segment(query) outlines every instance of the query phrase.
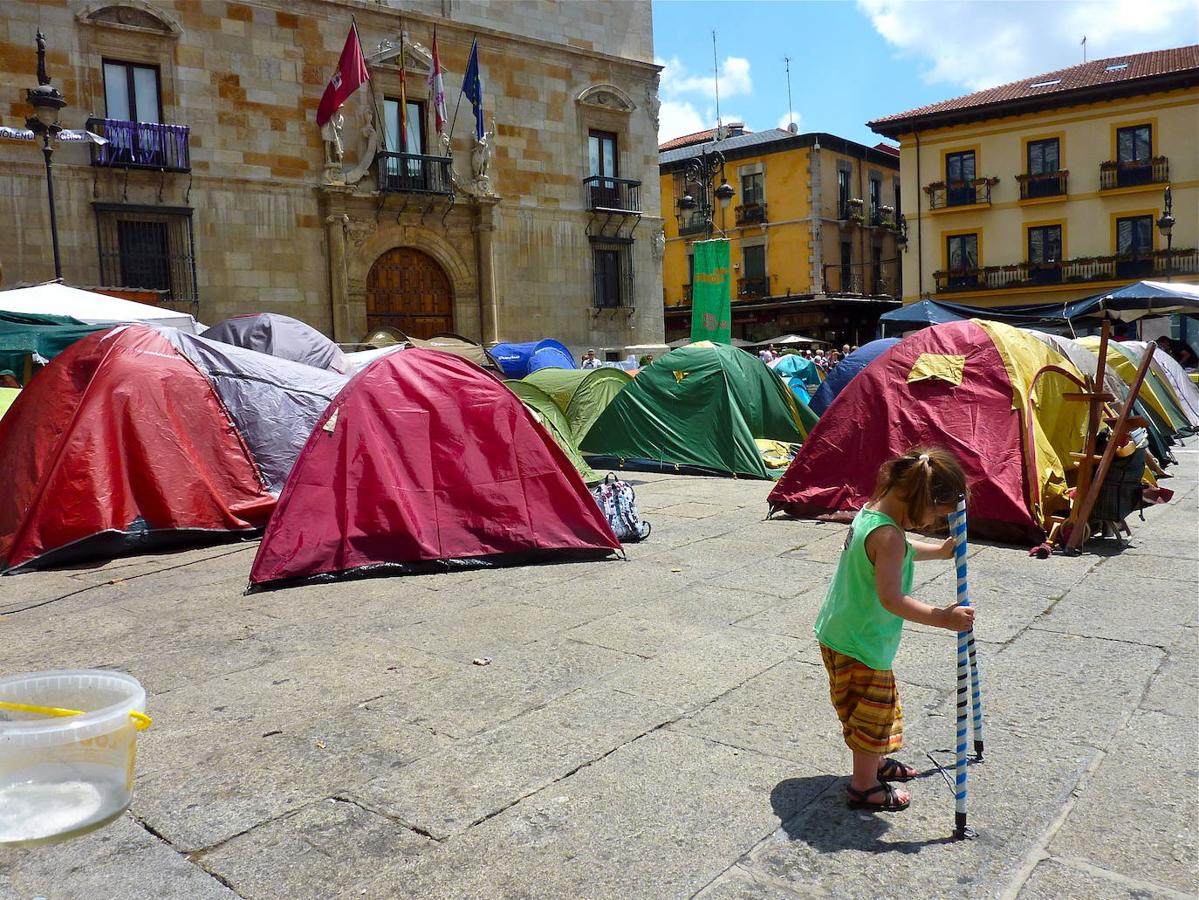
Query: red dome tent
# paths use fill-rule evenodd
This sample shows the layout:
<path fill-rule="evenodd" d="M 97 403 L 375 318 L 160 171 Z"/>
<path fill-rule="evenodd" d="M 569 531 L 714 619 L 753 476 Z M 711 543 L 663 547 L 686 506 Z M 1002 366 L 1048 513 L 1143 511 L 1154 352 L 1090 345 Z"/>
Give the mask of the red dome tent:
<path fill-rule="evenodd" d="M 1085 404 L 1066 402 L 1063 393 L 1081 390 L 1082 377 L 1067 359 L 1026 332 L 999 323 L 965 320 L 928 327 L 910 336 L 878 356 L 850 382 L 827 409 L 768 498 L 771 512 L 781 510 L 793 515 L 846 521 L 871 498 L 879 469 L 886 460 L 918 445 L 940 445 L 958 457 L 970 486 L 970 536 L 1003 541 L 1037 543 L 1043 541 L 1049 516 L 1066 508 L 1067 472 L 1075 467 L 1069 453 L 1082 447 L 1086 416 Z"/>
<path fill-rule="evenodd" d="M 325 412 L 296 462 L 256 556 L 250 576 L 251 586 L 345 574 L 399 573 L 568 558 L 600 558 L 621 548 L 569 459 L 500 381 L 464 359 L 443 352 L 414 349 L 376 359 L 350 381 Z"/>
<path fill-rule="evenodd" d="M 263 526 L 274 504 L 245 443 L 234 428 L 211 382 L 156 329 L 140 326 L 94 334 L 72 345 L 35 377 L 0 422 L 0 471 L 5 472 L 5 488 L 0 494 L 0 570 L 60 563 L 86 556 L 109 555 L 127 547 L 196 537 L 197 533 L 252 531 Z"/>

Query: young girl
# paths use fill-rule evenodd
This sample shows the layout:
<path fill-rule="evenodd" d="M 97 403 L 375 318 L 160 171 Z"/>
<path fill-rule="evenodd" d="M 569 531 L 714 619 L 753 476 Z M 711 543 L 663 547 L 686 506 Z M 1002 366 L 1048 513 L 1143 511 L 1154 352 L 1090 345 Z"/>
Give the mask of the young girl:
<path fill-rule="evenodd" d="M 892 668 L 905 620 L 958 632 L 972 629 L 973 608 L 954 606 L 933 608 L 909 596 L 915 561 L 953 558 L 953 538 L 937 544 L 906 540 L 905 530 L 926 528 L 955 509 L 958 499 L 966 493 L 965 475 L 952 455 L 940 448 L 916 448 L 882 466 L 872 498 L 853 520 L 840 560 L 814 626 L 829 677 L 831 699 L 843 726 L 843 736 L 853 755 L 853 774 L 848 790 L 848 806 L 853 809 L 900 811 L 908 807 L 911 794 L 889 783 L 907 781 L 919 775 L 916 770 L 886 756 L 902 747 L 902 709 Z"/>

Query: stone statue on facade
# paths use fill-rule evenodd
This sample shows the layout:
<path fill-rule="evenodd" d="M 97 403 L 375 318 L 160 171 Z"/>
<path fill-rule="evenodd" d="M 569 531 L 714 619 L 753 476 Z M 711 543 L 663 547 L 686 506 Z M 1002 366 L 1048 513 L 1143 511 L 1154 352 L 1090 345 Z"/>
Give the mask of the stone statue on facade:
<path fill-rule="evenodd" d="M 326 183 L 339 183 L 345 180 L 342 165 L 344 150 L 341 138 L 341 132 L 344 126 L 344 116 L 338 112 L 321 127 L 321 135 L 324 142 L 326 160 L 324 170 L 324 179 Z"/>
<path fill-rule="evenodd" d="M 664 256 L 664 252 L 666 244 L 666 238 L 664 229 L 660 226 L 652 237 L 652 255 L 655 260 L 661 260 Z"/>
<path fill-rule="evenodd" d="M 345 180 L 347 184 L 357 184 L 370 169 L 374 161 L 378 148 L 379 138 L 372 106 L 368 104 L 363 107 L 362 116 L 363 122 L 359 132 L 358 160 L 356 166 L 351 170 L 345 173 Z"/>
<path fill-rule="evenodd" d="M 489 174 L 490 165 L 494 155 L 494 148 L 495 126 L 493 122 L 491 131 L 486 131 L 482 137 L 477 139 L 471 152 L 472 192 L 482 196 L 489 196 L 494 193 Z"/>

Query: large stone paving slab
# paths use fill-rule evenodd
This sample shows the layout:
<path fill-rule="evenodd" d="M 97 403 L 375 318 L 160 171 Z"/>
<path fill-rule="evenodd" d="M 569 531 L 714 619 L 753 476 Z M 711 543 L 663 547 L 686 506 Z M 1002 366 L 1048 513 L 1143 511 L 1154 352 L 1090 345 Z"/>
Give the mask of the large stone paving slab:
<path fill-rule="evenodd" d="M 72 900 L 79 898 L 120 898 L 126 900 L 235 900 L 237 895 L 127 815 L 106 828 L 64 843 L 25 850 L 0 850 L 0 897 L 21 899 Z"/>
<path fill-rule="evenodd" d="M 1008 883 L 1049 826 L 1097 751 L 1085 746 L 993 729 L 989 735 L 986 763 L 970 768 L 968 814 L 979 837 L 967 842 L 952 841 L 954 801 L 949 786 L 932 778 L 915 783 L 913 804 L 904 812 L 890 815 L 849 810 L 845 805 L 845 778 L 838 782 L 811 804 L 789 809 L 779 806 L 784 825 L 750 854 L 741 866 L 786 884 L 803 896 L 829 889 L 837 898 L 979 897 L 997 895 Z"/>
<path fill-rule="evenodd" d="M 1084 897 L 1089 900 L 1179 900 L 1186 896 L 1151 884 L 1124 879 L 1096 867 L 1076 865 L 1058 859 L 1048 858 L 1040 861 L 1018 894 L 1019 900 L 1060 900 L 1067 897 Z"/>
<path fill-rule="evenodd" d="M 1199 857 L 1196 828 L 1199 820 L 1199 773 L 1196 769 L 1195 721 L 1154 711 L 1137 711 L 1113 744 L 1049 848 L 1052 854 L 1080 858 L 1131 878 L 1155 883 L 1192 896 L 1199 894 Z"/>
<path fill-rule="evenodd" d="M 204 868 L 220 876 L 238 894 L 258 900 L 300 900 L 304 898 L 371 897 L 369 886 L 384 869 L 409 867 L 418 856 L 436 849 L 437 843 L 393 821 L 342 799 L 325 798 L 194 857 Z"/>
<path fill-rule="evenodd" d="M 352 799 L 373 810 L 406 823 L 439 839 L 462 831 L 611 752 L 615 748 L 677 717 L 678 711 L 659 702 L 606 689 L 575 693 L 488 731 L 453 744 L 438 753 L 378 777 L 351 792 Z"/>
<path fill-rule="evenodd" d="M 375 895 L 435 898 L 486 897 L 563 898 L 687 897 L 715 877 L 736 857 L 774 830 L 779 823 L 771 799 L 785 794 L 787 805 L 803 805 L 833 780 L 809 767 L 675 733 L 659 731 L 625 745 L 565 780 L 549 786 L 431 854 L 418 857 L 413 864 L 382 875 L 372 887 Z"/>

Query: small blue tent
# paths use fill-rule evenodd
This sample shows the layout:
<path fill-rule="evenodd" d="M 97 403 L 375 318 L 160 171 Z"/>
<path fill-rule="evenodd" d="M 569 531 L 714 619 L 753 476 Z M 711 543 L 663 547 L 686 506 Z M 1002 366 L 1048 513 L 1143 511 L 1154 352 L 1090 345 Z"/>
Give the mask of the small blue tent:
<path fill-rule="evenodd" d="M 873 360 L 898 342 L 900 338 L 885 338 L 870 342 L 851 353 L 830 369 L 824 381 L 809 402 L 809 407 L 818 415 L 823 415 L 833 401 L 849 382 Z"/>
<path fill-rule="evenodd" d="M 813 392 L 820 386 L 822 378 L 819 367 L 810 359 L 797 354 L 788 354 L 783 356 L 771 367 L 775 373 L 782 377 L 796 395 L 806 403 Z"/>
<path fill-rule="evenodd" d="M 524 378 L 529 374 L 540 369 L 552 367 L 570 369 L 579 368 L 569 350 L 561 343 L 550 338 L 538 341 L 521 343 L 499 343 L 489 350 L 490 354 L 505 376 L 512 378 Z"/>

